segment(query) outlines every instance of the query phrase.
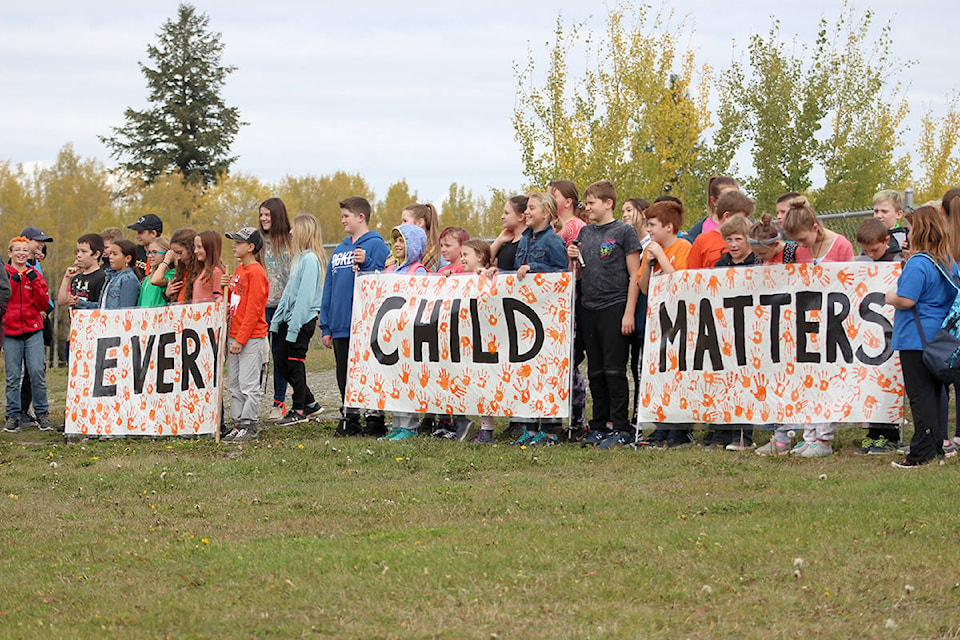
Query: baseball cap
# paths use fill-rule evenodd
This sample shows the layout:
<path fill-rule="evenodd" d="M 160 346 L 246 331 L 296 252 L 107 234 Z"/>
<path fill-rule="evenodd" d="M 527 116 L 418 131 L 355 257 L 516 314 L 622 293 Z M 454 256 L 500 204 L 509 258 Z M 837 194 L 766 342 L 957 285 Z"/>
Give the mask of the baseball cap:
<path fill-rule="evenodd" d="M 140 217 L 135 223 L 128 226 L 129 229 L 136 231 L 151 230 L 162 234 L 163 226 L 162 220 L 157 216 L 153 214 L 147 214 Z"/>
<path fill-rule="evenodd" d="M 52 242 L 54 238 L 48 236 L 35 226 L 27 226 L 20 234 L 30 240 L 35 240 L 41 242 Z"/>
<path fill-rule="evenodd" d="M 229 239 L 241 242 L 251 243 L 255 246 L 255 251 L 261 251 L 263 244 L 262 236 L 256 228 L 250 227 L 244 227 L 233 233 L 226 233 L 225 236 Z"/>

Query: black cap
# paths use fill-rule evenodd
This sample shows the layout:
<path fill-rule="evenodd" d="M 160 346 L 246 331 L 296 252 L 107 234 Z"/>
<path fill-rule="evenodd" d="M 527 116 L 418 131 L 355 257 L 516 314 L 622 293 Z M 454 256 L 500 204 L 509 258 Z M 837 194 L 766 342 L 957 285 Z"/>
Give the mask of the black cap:
<path fill-rule="evenodd" d="M 147 214 L 138 218 L 137 222 L 128 226 L 129 229 L 136 231 L 150 230 L 155 231 L 159 234 L 162 233 L 163 227 L 162 220 L 157 216 L 153 214 Z"/>
<path fill-rule="evenodd" d="M 21 231 L 21 236 L 25 237 L 30 240 L 35 240 L 41 242 L 52 242 L 53 238 L 48 236 L 38 228 L 33 226 L 28 226 Z"/>
<path fill-rule="evenodd" d="M 229 239 L 241 242 L 251 243 L 255 246 L 255 251 L 260 251 L 263 246 L 263 242 L 261 234 L 256 228 L 250 227 L 244 227 L 233 233 L 226 233 L 225 236 Z"/>

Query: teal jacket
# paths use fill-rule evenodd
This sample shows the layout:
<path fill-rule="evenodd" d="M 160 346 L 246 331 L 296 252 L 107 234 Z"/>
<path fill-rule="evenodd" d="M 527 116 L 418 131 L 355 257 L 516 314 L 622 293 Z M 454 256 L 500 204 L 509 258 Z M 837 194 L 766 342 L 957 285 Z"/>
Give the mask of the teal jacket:
<path fill-rule="evenodd" d="M 301 253 L 296 260 L 290 277 L 284 289 L 270 326 L 270 331 L 276 333 L 283 322 L 287 322 L 287 332 L 285 338 L 286 342 L 296 342 L 301 327 L 317 317 L 321 308 L 322 285 L 321 265 L 317 256 L 310 250 Z"/>

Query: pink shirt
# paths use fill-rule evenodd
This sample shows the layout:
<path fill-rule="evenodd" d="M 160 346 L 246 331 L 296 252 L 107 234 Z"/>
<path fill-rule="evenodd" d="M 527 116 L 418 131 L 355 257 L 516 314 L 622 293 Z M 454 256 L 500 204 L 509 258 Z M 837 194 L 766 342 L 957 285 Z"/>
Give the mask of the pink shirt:
<path fill-rule="evenodd" d="M 854 254 L 852 246 L 849 240 L 844 236 L 837 234 L 835 239 L 827 253 L 821 258 L 814 261 L 811 250 L 803 246 L 798 246 L 796 253 L 796 263 L 810 263 L 819 264 L 825 262 L 850 262 L 854 261 Z"/>
<path fill-rule="evenodd" d="M 574 242 L 578 236 L 580 231 L 587 223 L 578 217 L 575 216 L 565 223 L 560 233 L 560 237 L 564 242 L 565 246 L 569 247 Z"/>
<path fill-rule="evenodd" d="M 211 277 L 207 280 L 202 280 L 202 274 L 197 276 L 193 284 L 192 303 L 206 302 L 211 302 L 215 300 L 217 296 L 222 296 L 222 291 L 221 280 L 225 270 L 218 266 L 213 269 Z"/>
<path fill-rule="evenodd" d="M 708 216 L 704 221 L 702 225 L 701 235 L 702 234 L 719 228 L 720 224 L 719 222 Z"/>
<path fill-rule="evenodd" d="M 459 261 L 458 262 L 449 264 L 442 268 L 437 272 L 439 275 L 454 274 L 459 274 L 464 272 L 465 268 L 464 264 Z"/>

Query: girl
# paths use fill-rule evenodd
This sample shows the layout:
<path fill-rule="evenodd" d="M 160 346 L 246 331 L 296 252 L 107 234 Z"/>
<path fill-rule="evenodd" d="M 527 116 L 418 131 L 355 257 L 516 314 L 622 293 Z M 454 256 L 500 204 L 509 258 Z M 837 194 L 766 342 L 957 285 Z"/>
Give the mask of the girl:
<path fill-rule="evenodd" d="M 112 243 L 108 253 L 109 265 L 115 272 L 112 278 L 106 283 L 101 296 L 101 309 L 116 309 L 136 307 L 140 292 L 140 277 L 136 268 L 137 254 L 137 245 L 126 239 L 119 239 Z"/>
<path fill-rule="evenodd" d="M 265 314 L 267 325 L 271 323 L 289 277 L 292 258 L 290 248 L 290 222 L 285 204 L 280 198 L 272 197 L 264 201 L 259 207 L 259 229 L 263 242 L 261 257 L 269 280 L 269 292 Z M 274 422 L 283 417 L 286 408 L 285 401 L 287 389 L 287 382 L 280 374 L 275 363 L 273 379 L 273 403 L 268 419 Z M 271 353 L 276 364 L 278 337 L 271 333 L 269 337 Z"/>
<path fill-rule="evenodd" d="M 206 230 L 197 235 L 194 240 L 194 252 L 196 259 L 197 275 L 193 282 L 192 302 L 210 302 L 222 298 L 222 282 L 226 270 L 221 261 L 222 242 L 220 234 L 211 230 Z"/>
<path fill-rule="evenodd" d="M 478 239 L 471 239 L 464 243 L 461 250 L 461 260 L 464 265 L 464 273 L 474 274 L 478 274 L 490 267 L 491 261 L 491 254 L 490 245 L 485 241 Z"/>
<path fill-rule="evenodd" d="M 640 377 L 647 305 L 647 295 L 641 291 L 638 296 L 635 315 L 635 330 L 630 339 L 630 368 L 634 384 L 633 397 L 633 408 L 631 423 L 638 432 L 640 430 L 637 418 L 640 387 Z M 645 250 L 651 240 L 647 230 L 647 221 L 643 213 L 650 205 L 647 200 L 640 198 L 631 198 L 624 202 L 621 209 L 623 221 L 633 226 L 641 243 L 641 252 Z M 579 369 L 575 373 L 575 379 L 579 374 Z"/>
<path fill-rule="evenodd" d="M 279 343 L 275 362 L 282 376 L 293 387 L 292 408 L 276 423 L 283 426 L 301 423 L 322 410 L 307 385 L 305 363 L 310 341 L 315 331 L 321 304 L 323 271 L 323 265 L 326 261 L 321 239 L 319 222 L 313 215 L 305 214 L 295 217 L 292 227 L 291 253 L 295 256 L 291 268 L 291 275 L 284 290 L 269 329 L 277 335 Z"/>
<path fill-rule="evenodd" d="M 196 261 L 194 253 L 194 246 L 196 233 L 193 229 L 185 228 L 174 231 L 170 241 L 170 248 L 165 255 L 162 262 L 163 268 L 154 270 L 150 279 L 151 283 L 157 286 L 163 286 L 166 281 L 165 274 L 175 264 L 175 277 L 165 285 L 165 297 L 171 303 L 183 304 L 191 301 L 194 280 L 196 276 Z"/>
<path fill-rule="evenodd" d="M 18 235 L 9 242 L 8 249 L 10 263 L 6 265 L 11 291 L 8 307 L 3 319 L 5 341 L 3 346 L 6 382 L 6 420 L 4 431 L 14 433 L 21 432 L 21 409 L 27 409 L 21 406 L 21 377 L 25 371 L 30 380 L 38 425 L 41 430 L 54 430 L 49 415 L 44 366 L 43 319 L 41 314 L 47 310 L 49 300 L 46 282 L 37 270 L 27 264 L 31 257 L 30 240 Z"/>
<path fill-rule="evenodd" d="M 944 217 L 931 207 L 921 207 L 907 215 L 909 224 L 908 241 L 913 255 L 904 266 L 898 281 L 897 289 L 886 292 L 885 300 L 895 308 L 892 348 L 899 350 L 905 387 L 915 425 L 909 453 L 904 460 L 890 463 L 897 468 L 914 468 L 944 455 L 943 443 L 946 437 L 945 423 L 941 421 L 942 404 L 945 399 L 942 382 L 930 372 L 923 362 L 920 329 L 927 338 L 932 337 L 940 328 L 958 294 L 957 280 L 960 275 L 956 262 L 950 254 L 950 233 Z"/>
<path fill-rule="evenodd" d="M 433 204 L 414 204 L 408 206 L 402 211 L 401 218 L 402 224 L 415 224 L 424 230 L 427 240 L 426 248 L 421 261 L 428 270 L 433 273 L 437 272 L 441 265 L 439 227 L 438 214 Z"/>
<path fill-rule="evenodd" d="M 566 180 L 556 180 L 549 183 L 547 193 L 553 197 L 557 205 L 557 211 L 555 223 L 555 229 L 567 247 L 576 240 L 581 228 L 587 224 L 584 218 L 583 206 L 579 199 L 578 190 L 573 182 Z"/>
<path fill-rule="evenodd" d="M 624 202 L 621 209 L 623 221 L 634 226 L 638 232 L 638 237 L 643 238 L 646 234 L 646 221 L 642 214 L 643 211 L 650 206 L 649 202 L 642 198 L 631 198 Z M 636 226 L 642 223 L 642 230 Z"/>
<path fill-rule="evenodd" d="M 515 270 L 515 258 L 521 235 L 525 227 L 524 213 L 527 207 L 527 195 L 518 195 L 510 198 L 504 206 L 501 221 L 503 229 L 491 245 L 491 261 L 496 261 L 496 265 L 491 265 L 501 270 L 511 271 Z"/>
<path fill-rule="evenodd" d="M 175 269 L 165 267 L 163 263 L 166 254 L 170 249 L 170 242 L 168 238 L 157 237 L 148 245 L 147 256 L 151 276 L 143 279 L 137 304 L 138 307 L 160 307 L 166 304 L 164 297 L 164 288 L 175 276 Z M 162 271 L 165 282 L 163 286 L 157 286 L 152 283 L 152 274 L 158 270 Z"/>
<path fill-rule="evenodd" d="M 847 262 L 855 260 L 851 243 L 844 237 L 822 226 L 808 200 L 802 196 L 789 201 L 790 207 L 784 217 L 784 230 L 798 245 L 795 258 L 798 263 Z M 831 443 L 838 426 L 831 423 L 812 423 L 804 428 L 804 441 L 792 449 L 789 453 L 806 458 L 826 457 L 833 454 Z M 781 430 L 788 427 L 782 426 L 777 430 Z"/>
<path fill-rule="evenodd" d="M 708 181 L 708 185 L 707 216 L 692 227 L 687 233 L 687 238 L 692 244 L 698 235 L 705 232 L 710 231 L 719 227 L 720 221 L 716 209 L 718 200 L 723 193 L 732 190 L 739 190 L 739 185 L 734 178 L 727 176 L 713 176 Z"/>
<path fill-rule="evenodd" d="M 761 220 L 750 227 L 748 241 L 755 255 L 762 260 L 764 264 L 788 264 L 796 262 L 797 243 L 785 240 L 782 233 L 773 222 L 773 215 L 766 213 L 761 216 Z"/>

